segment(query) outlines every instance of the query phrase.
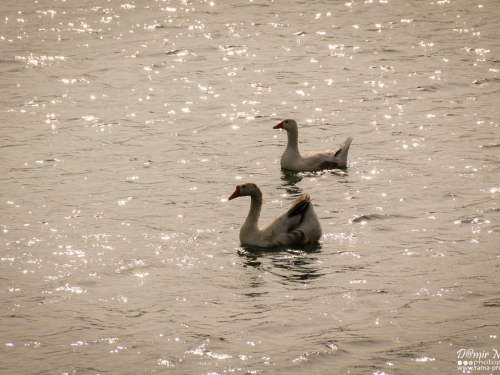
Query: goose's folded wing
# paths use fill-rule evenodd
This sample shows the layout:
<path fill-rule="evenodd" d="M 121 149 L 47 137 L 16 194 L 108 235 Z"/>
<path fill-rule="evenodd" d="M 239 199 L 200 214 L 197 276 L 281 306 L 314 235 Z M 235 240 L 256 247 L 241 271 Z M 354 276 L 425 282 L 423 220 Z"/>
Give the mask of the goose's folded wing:
<path fill-rule="evenodd" d="M 353 139 L 352 137 L 348 137 L 338 148 L 325 151 L 321 152 L 314 152 L 303 154 L 303 162 L 309 165 L 314 165 L 320 169 L 332 169 L 341 167 L 343 168 L 347 161 L 347 154 L 351 143 Z"/>
<path fill-rule="evenodd" d="M 287 212 L 287 216 L 290 217 L 297 215 L 301 215 L 304 212 L 311 200 L 310 196 L 307 194 L 303 194 L 297 198 L 296 199 L 293 203 L 289 210 Z"/>
<path fill-rule="evenodd" d="M 328 161 L 324 161 L 320 163 L 319 164 L 319 168 L 323 170 L 328 169 L 337 169 L 339 168 L 339 164 L 337 162 L 333 161 L 330 161 L 326 160 Z"/>
<path fill-rule="evenodd" d="M 353 138 L 349 136 L 338 148 L 333 149 L 326 151 L 326 152 L 335 157 L 339 157 L 341 154 L 346 152 L 349 148 L 353 140 Z"/>
<path fill-rule="evenodd" d="M 283 233 L 273 237 L 272 242 L 273 246 L 280 246 L 296 244 L 301 244 L 307 242 L 307 239 L 305 235 L 302 230 L 295 230 L 288 233 Z"/>
<path fill-rule="evenodd" d="M 289 220 L 290 225 L 287 229 L 287 232 L 291 232 L 301 224 L 305 213 L 311 201 L 311 197 L 307 194 L 303 194 L 297 198 L 294 202 L 290 208 L 286 213 Z"/>
<path fill-rule="evenodd" d="M 291 207 L 284 213 L 263 228 L 261 233 L 264 240 L 274 246 L 294 244 L 295 243 L 302 243 L 306 241 L 305 235 L 302 230 L 297 230 L 304 218 L 304 215 L 311 201 L 311 200 L 308 194 L 303 194 L 295 200 Z"/>
<path fill-rule="evenodd" d="M 302 163 L 304 163 L 307 165 L 316 165 L 316 166 L 325 161 L 329 161 L 332 157 L 332 153 L 328 151 L 324 151 L 322 152 L 310 152 L 301 154 L 302 158 Z"/>
<path fill-rule="evenodd" d="M 277 238 L 283 235 L 286 235 L 291 232 L 296 228 L 297 228 L 301 221 L 301 215 L 295 215 L 291 217 L 288 216 L 288 212 L 286 212 L 281 215 L 266 225 L 261 229 L 261 237 L 262 241 L 274 244 Z"/>

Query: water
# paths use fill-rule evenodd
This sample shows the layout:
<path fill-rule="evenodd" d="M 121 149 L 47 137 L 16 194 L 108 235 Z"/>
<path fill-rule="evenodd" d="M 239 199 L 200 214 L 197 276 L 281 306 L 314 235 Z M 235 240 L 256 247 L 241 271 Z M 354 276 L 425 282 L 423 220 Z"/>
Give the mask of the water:
<path fill-rule="evenodd" d="M 500 183 L 498 99 L 500 90 L 499 9 L 496 2 L 443 1 L 415 2 L 391 1 L 342 2 L 312 1 L 145 1 L 137 2 L 99 1 L 41 1 L 3 2 L 0 6 L 1 135 L 0 249 L 0 373 L 13 374 L 131 374 L 154 373 L 185 374 L 369 374 L 458 374 L 459 349 L 489 352 L 489 360 L 500 349 L 499 208 Z M 287 208 L 300 192 L 311 194 L 325 233 L 318 248 L 257 249 L 240 247 L 237 234 L 250 206 L 248 198 L 226 201 L 237 183 L 256 182 L 264 192 L 262 224 Z M 351 134 L 353 138 L 347 171 L 291 174 L 280 171 L 279 161 L 287 136 L 271 128 L 285 117 L 297 119 L 301 151 L 316 151 L 335 147 Z"/>

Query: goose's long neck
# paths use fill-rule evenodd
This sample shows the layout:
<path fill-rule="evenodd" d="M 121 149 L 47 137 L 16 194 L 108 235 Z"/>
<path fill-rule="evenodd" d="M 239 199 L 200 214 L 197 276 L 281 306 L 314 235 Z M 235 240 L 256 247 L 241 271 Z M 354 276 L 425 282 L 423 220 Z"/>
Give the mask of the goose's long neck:
<path fill-rule="evenodd" d="M 251 195 L 251 203 L 249 212 L 247 217 L 243 226 L 244 227 L 255 229 L 258 229 L 258 221 L 260 216 L 262 205 L 262 193 L 259 191 Z"/>
<path fill-rule="evenodd" d="M 298 142 L 298 130 L 296 129 L 291 130 L 287 131 L 287 135 L 288 139 L 287 148 L 288 150 L 293 151 L 299 153 Z"/>

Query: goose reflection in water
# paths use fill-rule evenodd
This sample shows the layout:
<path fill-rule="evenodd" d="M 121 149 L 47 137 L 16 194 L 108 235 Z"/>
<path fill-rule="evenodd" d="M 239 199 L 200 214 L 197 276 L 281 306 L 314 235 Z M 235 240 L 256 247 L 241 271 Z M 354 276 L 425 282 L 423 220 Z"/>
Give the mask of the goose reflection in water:
<path fill-rule="evenodd" d="M 281 184 L 288 194 L 292 196 L 296 196 L 303 193 L 302 189 L 298 186 L 296 184 L 300 182 L 305 178 L 314 178 L 321 177 L 327 175 L 333 175 L 341 177 L 348 177 L 348 170 L 341 170 L 337 169 L 333 170 L 327 170 L 316 172 L 296 172 L 288 170 L 282 169 L 281 172 Z"/>
<path fill-rule="evenodd" d="M 322 250 L 321 244 L 307 244 L 307 245 L 288 247 L 266 248 L 251 246 L 242 246 L 237 253 L 243 260 L 244 267 L 252 267 L 269 273 L 284 279 L 288 283 L 302 283 L 306 281 L 310 282 L 324 275 L 319 266 L 320 264 L 317 256 Z"/>

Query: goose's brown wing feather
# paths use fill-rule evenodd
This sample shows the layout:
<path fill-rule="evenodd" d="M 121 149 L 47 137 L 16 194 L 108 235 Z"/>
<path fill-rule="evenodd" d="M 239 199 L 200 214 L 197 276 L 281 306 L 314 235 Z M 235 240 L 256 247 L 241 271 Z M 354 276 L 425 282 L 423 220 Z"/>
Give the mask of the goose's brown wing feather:
<path fill-rule="evenodd" d="M 288 211 L 286 215 L 290 218 L 295 216 L 299 216 L 298 220 L 293 220 L 293 224 L 290 225 L 287 232 L 290 233 L 296 229 L 301 223 L 304 217 L 303 213 L 304 214 L 308 207 L 311 201 L 311 197 L 307 194 L 303 194 L 297 198 L 292 205 Z"/>

